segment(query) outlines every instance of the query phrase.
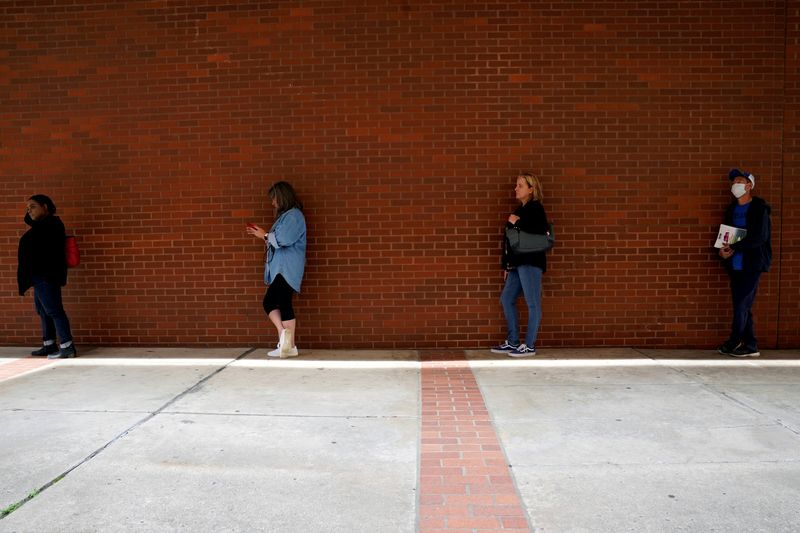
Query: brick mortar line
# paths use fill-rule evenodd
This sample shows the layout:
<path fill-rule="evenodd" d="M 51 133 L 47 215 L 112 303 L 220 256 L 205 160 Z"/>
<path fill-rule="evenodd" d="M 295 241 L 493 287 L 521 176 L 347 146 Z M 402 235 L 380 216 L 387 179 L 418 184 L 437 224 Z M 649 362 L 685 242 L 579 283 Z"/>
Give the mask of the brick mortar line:
<path fill-rule="evenodd" d="M 527 532 L 533 531 L 515 480 L 475 375 L 463 351 L 430 356 L 421 358 L 421 421 L 419 483 L 417 522 L 419 533 L 442 533 L 453 530 Z"/>

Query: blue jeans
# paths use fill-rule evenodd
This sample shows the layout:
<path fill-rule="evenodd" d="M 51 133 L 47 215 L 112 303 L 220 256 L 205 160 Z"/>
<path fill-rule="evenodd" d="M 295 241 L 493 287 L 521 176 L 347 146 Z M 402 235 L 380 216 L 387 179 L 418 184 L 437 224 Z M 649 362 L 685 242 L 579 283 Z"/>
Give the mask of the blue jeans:
<path fill-rule="evenodd" d="M 741 341 L 747 348 L 757 348 L 757 340 L 754 334 L 753 316 L 751 310 L 755 300 L 761 272 L 733 271 L 730 274 L 730 284 L 732 297 L 733 313 L 731 333 L 729 340 L 732 345 L 736 345 Z"/>
<path fill-rule="evenodd" d="M 518 297 L 523 293 L 528 309 L 528 321 L 524 344 L 530 347 L 534 347 L 541 318 L 541 292 L 542 268 L 528 265 L 521 265 L 509 271 L 501 296 L 501 301 L 508 328 L 506 340 L 512 344 L 519 344 L 519 316 L 516 304 Z"/>
<path fill-rule="evenodd" d="M 61 291 L 61 287 L 48 282 L 40 278 L 34 278 L 34 298 L 36 311 L 40 318 L 42 326 L 43 337 L 43 341 L 55 341 L 57 333 L 62 345 L 72 341 L 72 336 L 69 321 L 63 307 Z"/>

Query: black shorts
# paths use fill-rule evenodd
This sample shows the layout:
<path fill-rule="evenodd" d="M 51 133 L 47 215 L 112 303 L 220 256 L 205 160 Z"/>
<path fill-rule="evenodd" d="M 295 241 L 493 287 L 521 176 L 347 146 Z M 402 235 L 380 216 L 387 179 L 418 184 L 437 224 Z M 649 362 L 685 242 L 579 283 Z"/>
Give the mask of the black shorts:
<path fill-rule="evenodd" d="M 277 308 L 281 312 L 281 321 L 295 320 L 295 316 L 292 305 L 292 297 L 295 291 L 291 287 L 286 281 L 281 274 L 278 274 L 271 285 L 270 284 L 263 299 L 263 306 L 266 313 L 268 314 Z"/>

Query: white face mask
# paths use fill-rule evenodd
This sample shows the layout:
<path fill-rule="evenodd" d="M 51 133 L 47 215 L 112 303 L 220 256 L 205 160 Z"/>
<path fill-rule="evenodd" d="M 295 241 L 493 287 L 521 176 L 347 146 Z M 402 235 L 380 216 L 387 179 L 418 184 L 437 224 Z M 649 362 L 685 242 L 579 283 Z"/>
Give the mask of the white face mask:
<path fill-rule="evenodd" d="M 746 185 L 741 183 L 734 183 L 731 188 L 731 192 L 737 199 L 741 197 L 746 194 Z"/>

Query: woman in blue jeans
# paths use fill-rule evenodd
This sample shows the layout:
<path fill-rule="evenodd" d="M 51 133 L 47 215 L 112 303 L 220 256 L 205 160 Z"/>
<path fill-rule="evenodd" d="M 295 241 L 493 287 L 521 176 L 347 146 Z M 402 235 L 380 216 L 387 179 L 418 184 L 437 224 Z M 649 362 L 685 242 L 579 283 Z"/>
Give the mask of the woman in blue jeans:
<path fill-rule="evenodd" d="M 505 242 L 502 263 L 504 270 L 505 283 L 501 296 L 501 301 L 507 324 L 507 336 L 503 343 L 490 349 L 494 353 L 505 354 L 512 357 L 523 357 L 535 355 L 535 343 L 541 318 L 541 286 L 542 276 L 546 269 L 546 259 L 545 252 L 540 252 L 512 255 L 506 240 Z M 506 228 L 515 227 L 528 233 L 545 234 L 550 230 L 542 202 L 543 197 L 540 179 L 530 173 L 522 173 L 516 178 L 515 197 L 522 204 L 508 217 Z M 520 343 L 519 326 L 519 316 L 516 304 L 520 295 L 524 295 L 528 310 L 528 323 L 524 342 Z"/>
<path fill-rule="evenodd" d="M 39 194 L 31 197 L 27 200 L 25 222 L 31 227 L 21 238 L 19 244 L 17 277 L 19 293 L 22 297 L 29 288 L 34 287 L 35 309 L 41 320 L 43 336 L 43 347 L 32 352 L 32 356 L 48 356 L 48 358 L 64 358 L 75 357 L 77 353 L 73 341 L 69 320 L 63 307 L 61 288 L 67 284 L 67 268 L 65 252 L 66 234 L 64 224 L 56 214 L 56 207 L 51 199 L 47 196 Z"/>

